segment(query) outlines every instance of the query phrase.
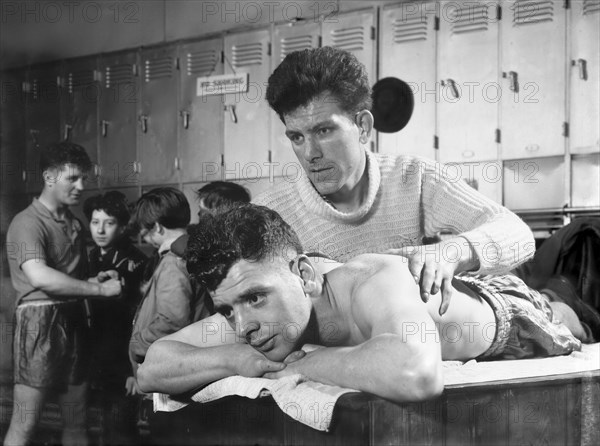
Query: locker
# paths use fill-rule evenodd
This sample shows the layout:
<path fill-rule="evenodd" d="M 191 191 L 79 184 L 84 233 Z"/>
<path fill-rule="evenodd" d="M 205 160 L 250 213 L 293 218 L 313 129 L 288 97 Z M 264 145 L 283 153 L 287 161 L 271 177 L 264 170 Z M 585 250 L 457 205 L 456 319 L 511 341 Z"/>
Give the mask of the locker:
<path fill-rule="evenodd" d="M 497 4 L 493 2 L 477 3 L 467 0 L 441 4 L 438 47 L 438 87 L 440 91 L 437 113 L 439 144 L 439 158 L 441 162 L 456 162 L 494 160 L 498 158 L 498 149 L 496 139 L 500 94 L 498 79 L 498 33 Z"/>
<path fill-rule="evenodd" d="M 600 2 L 591 0 L 584 0 L 571 2 L 570 51 L 570 115 L 569 119 L 570 127 L 570 153 L 581 153 L 600 152 Z"/>
<path fill-rule="evenodd" d="M 181 173 L 183 182 L 206 181 L 205 177 L 220 170 L 221 156 L 223 152 L 223 95 L 197 96 L 197 78 L 205 76 L 223 74 L 223 65 L 221 59 L 223 44 L 223 39 L 213 39 L 182 44 L 179 49 L 180 71 L 180 97 L 178 131 L 178 140 L 179 150 L 178 155 L 181 159 Z M 209 181 L 219 179 L 210 177 Z"/>
<path fill-rule="evenodd" d="M 93 164 L 93 169 L 89 173 L 85 188 L 97 188 L 99 175 L 98 162 L 97 122 L 98 114 L 98 102 L 100 94 L 100 86 L 98 80 L 97 56 L 92 58 L 74 59 L 65 62 L 61 79 L 61 119 L 60 128 L 62 133 L 61 139 L 72 141 L 84 147 Z"/>
<path fill-rule="evenodd" d="M 22 154 L 25 147 L 25 98 L 22 88 L 26 78 L 26 70 L 13 70 L 0 72 L 1 93 L 0 109 L 0 194 L 4 196 L 25 192 L 25 184 L 23 179 L 24 163 Z"/>
<path fill-rule="evenodd" d="M 565 153 L 565 139 L 563 135 L 563 124 L 566 120 L 565 107 L 566 80 L 565 76 L 566 68 L 565 48 L 566 28 L 566 14 L 563 3 L 551 0 L 519 0 L 506 3 L 502 10 L 501 33 L 502 37 L 501 54 L 502 96 L 501 101 L 502 159 L 525 158 L 558 155 Z"/>
<path fill-rule="evenodd" d="M 141 164 L 141 180 L 144 185 L 149 184 L 161 185 L 179 182 L 180 161 L 177 156 L 177 132 L 178 116 L 177 107 L 178 95 L 177 48 L 172 45 L 143 49 L 141 53 L 141 99 L 138 117 L 138 138 L 139 160 Z"/>
<path fill-rule="evenodd" d="M 36 66 L 30 68 L 24 85 L 25 99 L 25 147 L 26 159 L 23 174 L 26 192 L 37 194 L 42 190 L 43 185 L 42 176 L 39 170 L 39 161 L 40 149 L 51 143 L 57 142 L 61 139 L 59 130 L 60 122 L 60 63 L 50 63 Z"/>
<path fill-rule="evenodd" d="M 138 172 L 136 152 L 136 127 L 137 107 L 140 100 L 140 92 L 136 51 L 128 51 L 101 56 L 100 62 L 101 83 L 98 118 L 99 162 L 101 168 L 100 181 L 101 187 L 139 187 L 140 181 Z"/>
<path fill-rule="evenodd" d="M 270 30 L 261 29 L 224 36 L 224 74 L 248 74 L 248 92 L 226 94 L 224 98 L 225 102 L 222 112 L 224 116 L 224 157 L 222 179 L 231 180 L 251 179 L 269 176 L 270 164 L 270 116 L 269 107 L 265 99 L 267 81 L 270 74 Z"/>
<path fill-rule="evenodd" d="M 273 32 L 273 58 L 272 71 L 278 66 L 289 53 L 310 48 L 318 48 L 321 29 L 320 24 L 313 21 L 309 22 L 304 22 L 292 23 L 276 26 Z M 274 168 L 276 176 L 280 176 L 287 171 L 287 167 L 291 163 L 297 165 L 298 161 L 295 155 L 289 140 L 285 135 L 285 126 L 274 111 L 270 109 L 271 129 L 271 137 L 272 159 L 274 163 L 280 163 Z"/>
<path fill-rule="evenodd" d="M 406 127 L 397 133 L 379 133 L 379 151 L 383 153 L 420 155 L 431 159 L 435 159 L 434 138 L 436 131 L 436 106 L 439 92 L 436 86 L 436 4 L 432 2 L 412 3 L 382 8 L 381 20 L 379 67 L 380 78 L 395 77 L 407 82 L 414 91 L 414 108 L 412 116 Z"/>

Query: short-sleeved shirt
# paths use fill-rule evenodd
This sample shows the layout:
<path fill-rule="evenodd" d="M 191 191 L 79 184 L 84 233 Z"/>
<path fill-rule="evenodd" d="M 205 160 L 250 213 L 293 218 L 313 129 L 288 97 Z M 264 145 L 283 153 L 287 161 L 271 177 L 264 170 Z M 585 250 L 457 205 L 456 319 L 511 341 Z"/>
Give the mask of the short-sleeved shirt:
<path fill-rule="evenodd" d="M 17 293 L 17 302 L 44 299 L 50 298 L 46 293 L 32 286 L 21 268 L 23 263 L 30 260 L 43 260 L 50 267 L 77 279 L 85 279 L 86 271 L 86 263 L 85 248 L 82 223 L 67 210 L 63 219 L 58 219 L 35 197 L 32 204 L 14 217 L 8 229 L 6 246 L 12 284 Z"/>

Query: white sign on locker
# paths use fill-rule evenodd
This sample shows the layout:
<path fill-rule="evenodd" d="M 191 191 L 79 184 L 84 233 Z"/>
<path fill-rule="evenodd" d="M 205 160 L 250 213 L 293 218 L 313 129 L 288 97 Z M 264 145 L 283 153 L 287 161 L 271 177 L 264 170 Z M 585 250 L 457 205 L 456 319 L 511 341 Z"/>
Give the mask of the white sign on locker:
<path fill-rule="evenodd" d="M 241 73 L 239 74 L 228 74 L 199 77 L 197 79 L 197 96 L 201 96 L 216 95 L 234 93 L 248 92 L 248 73 Z"/>

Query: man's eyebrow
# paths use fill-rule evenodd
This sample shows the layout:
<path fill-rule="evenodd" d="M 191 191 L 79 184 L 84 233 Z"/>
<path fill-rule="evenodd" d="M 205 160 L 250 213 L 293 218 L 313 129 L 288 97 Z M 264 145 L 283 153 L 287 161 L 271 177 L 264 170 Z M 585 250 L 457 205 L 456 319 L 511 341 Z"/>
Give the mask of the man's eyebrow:
<path fill-rule="evenodd" d="M 308 132 L 313 132 L 324 126 L 332 126 L 337 125 L 335 121 L 329 118 L 318 122 L 308 129 Z M 284 131 L 286 132 L 284 133 L 288 136 L 300 133 L 303 131 L 292 129 Z"/>
<path fill-rule="evenodd" d="M 236 301 L 239 300 L 246 300 L 254 295 L 259 294 L 265 294 L 269 292 L 271 287 L 263 285 L 258 285 L 256 286 L 252 286 L 243 291 L 237 298 Z"/>

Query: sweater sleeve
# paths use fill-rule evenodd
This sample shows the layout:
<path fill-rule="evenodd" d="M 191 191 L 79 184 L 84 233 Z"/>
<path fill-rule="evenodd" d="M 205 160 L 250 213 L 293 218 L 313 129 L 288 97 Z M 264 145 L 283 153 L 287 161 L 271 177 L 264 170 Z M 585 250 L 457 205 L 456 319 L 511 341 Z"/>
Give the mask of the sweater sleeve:
<path fill-rule="evenodd" d="M 499 274 L 508 272 L 532 257 L 535 250 L 535 243 L 531 230 L 519 217 L 506 208 L 494 202 L 472 188 L 461 178 L 451 178 L 431 165 L 423 171 L 421 204 L 424 218 L 423 222 L 425 235 L 432 236 L 441 231 L 446 230 L 464 237 L 469 243 L 478 257 L 480 267 L 477 274 Z"/>

